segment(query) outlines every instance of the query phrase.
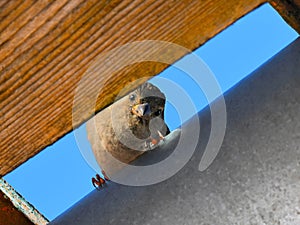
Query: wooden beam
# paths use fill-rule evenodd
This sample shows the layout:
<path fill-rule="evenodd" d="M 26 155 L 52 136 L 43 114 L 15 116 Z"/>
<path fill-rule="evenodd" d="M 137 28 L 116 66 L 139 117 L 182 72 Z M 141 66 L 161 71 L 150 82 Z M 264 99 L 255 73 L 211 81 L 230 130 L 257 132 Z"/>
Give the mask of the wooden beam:
<path fill-rule="evenodd" d="M 34 225 L 28 218 L 24 216 L 21 212 L 16 209 L 10 201 L 10 200 L 6 198 L 4 194 L 0 191 L 0 225 L 12 225 L 19 224 L 30 225 Z"/>
<path fill-rule="evenodd" d="M 0 225 L 14 225 L 18 224 L 27 225 L 45 225 L 50 222 L 42 215 L 29 203 L 18 193 L 4 180 L 0 178 Z"/>
<path fill-rule="evenodd" d="M 299 33 L 300 33 L 300 0 L 269 0 L 270 4 L 279 12 L 285 21 Z"/>
<path fill-rule="evenodd" d="M 43 0 L 37 1 L 31 0 L 19 1 L 0 1 L 0 115 L 1 119 L 0 136 L 0 177 L 12 170 L 64 135 L 72 130 L 72 106 L 75 90 L 82 76 L 94 60 L 97 55 L 130 42 L 145 40 L 161 40 L 175 43 L 191 50 L 195 49 L 238 19 L 264 2 L 264 0 L 171 0 L 167 1 L 163 0 L 113 0 L 109 1 L 89 0 L 67 0 L 53 1 Z M 100 110 L 112 102 L 117 93 L 131 80 L 145 76 L 153 76 L 168 66 L 165 64 L 144 62 L 127 67 L 112 77 L 101 92 L 95 110 Z M 76 127 L 92 116 L 93 111 L 81 109 L 84 114 L 74 122 Z M 183 56 L 182 52 L 174 52 L 172 57 L 173 62 Z M 107 63 L 107 71 L 113 68 Z M 102 81 L 106 81 L 107 75 L 103 75 Z M 81 101 L 88 101 L 88 96 Z M 86 96 L 90 93 L 87 87 Z"/>

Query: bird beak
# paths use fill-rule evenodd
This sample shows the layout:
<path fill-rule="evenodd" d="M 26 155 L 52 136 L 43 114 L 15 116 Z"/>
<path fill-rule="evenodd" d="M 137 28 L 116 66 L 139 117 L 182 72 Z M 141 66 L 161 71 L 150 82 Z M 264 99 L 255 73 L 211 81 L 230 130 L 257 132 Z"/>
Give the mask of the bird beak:
<path fill-rule="evenodd" d="M 151 111 L 150 109 L 150 105 L 147 103 L 143 103 L 145 104 L 138 104 L 133 106 L 131 110 L 133 114 L 134 114 L 141 118 L 145 116 L 150 115 Z"/>

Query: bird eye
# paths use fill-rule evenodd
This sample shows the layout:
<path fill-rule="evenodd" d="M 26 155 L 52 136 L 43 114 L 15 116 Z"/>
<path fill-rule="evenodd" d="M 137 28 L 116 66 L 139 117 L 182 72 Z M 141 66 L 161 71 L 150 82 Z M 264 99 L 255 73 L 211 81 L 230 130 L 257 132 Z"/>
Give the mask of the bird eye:
<path fill-rule="evenodd" d="M 129 97 L 130 101 L 134 101 L 136 97 L 135 94 L 131 94 Z"/>
<path fill-rule="evenodd" d="M 154 114 L 155 116 L 159 116 L 162 112 L 162 110 L 161 109 L 157 110 Z"/>

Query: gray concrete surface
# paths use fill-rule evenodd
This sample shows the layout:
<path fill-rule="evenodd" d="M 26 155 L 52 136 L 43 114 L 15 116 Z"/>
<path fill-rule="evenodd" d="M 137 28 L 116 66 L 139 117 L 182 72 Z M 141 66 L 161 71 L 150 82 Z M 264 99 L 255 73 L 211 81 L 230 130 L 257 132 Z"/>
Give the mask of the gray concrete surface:
<path fill-rule="evenodd" d="M 179 171 L 176 175 L 161 183 L 144 187 L 131 187 L 110 182 L 102 191 L 94 191 L 49 224 L 54 225 L 76 225 L 121 224 L 125 225 L 144 224 L 154 225 L 163 224 L 183 224 L 190 225 L 201 224 L 205 225 L 260 224 L 300 224 L 300 38 L 293 43 L 239 84 L 225 96 L 228 113 L 228 123 L 225 138 L 221 149 L 217 157 L 211 166 L 203 172 L 198 171 L 199 163 L 209 135 L 210 125 L 210 118 L 208 108 L 199 113 L 201 123 L 201 132 L 197 149 L 192 158 L 184 168 Z M 156 157 L 153 153 L 145 156 L 141 161 L 147 162 Z M 173 143 L 166 147 L 171 151 Z M 194 122 L 188 121 L 187 127 Z"/>

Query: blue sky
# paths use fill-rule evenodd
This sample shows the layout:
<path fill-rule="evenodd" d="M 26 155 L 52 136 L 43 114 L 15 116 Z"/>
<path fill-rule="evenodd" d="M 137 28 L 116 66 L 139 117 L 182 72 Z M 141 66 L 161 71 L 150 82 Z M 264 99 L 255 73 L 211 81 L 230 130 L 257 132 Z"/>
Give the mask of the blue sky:
<path fill-rule="evenodd" d="M 229 89 L 249 74 L 298 37 L 298 34 L 287 25 L 272 7 L 266 4 L 244 17 L 199 48 L 195 52 L 209 67 L 214 74 L 224 92 Z M 53 219 L 87 194 L 94 189 L 91 183 L 91 177 L 95 175 L 95 171 L 89 166 L 83 158 L 79 150 L 73 133 L 70 133 L 25 163 L 9 174 L 4 177 L 8 182 L 43 214 L 49 219 Z M 182 72 L 174 67 L 170 67 L 160 75 L 177 83 L 186 90 L 189 95 L 194 101 L 195 105 L 198 111 L 207 104 L 205 97 L 197 85 L 193 84 L 192 80 Z M 168 103 L 166 113 L 166 121 L 170 128 L 174 129 L 179 126 L 181 122 L 178 114 L 172 105 Z M 85 124 L 78 129 L 84 143 L 80 143 L 87 152 L 90 151 L 88 142 L 84 140 L 85 134 Z M 186 115 L 181 115 L 183 121 L 192 115 Z"/>

